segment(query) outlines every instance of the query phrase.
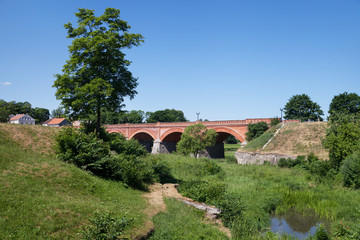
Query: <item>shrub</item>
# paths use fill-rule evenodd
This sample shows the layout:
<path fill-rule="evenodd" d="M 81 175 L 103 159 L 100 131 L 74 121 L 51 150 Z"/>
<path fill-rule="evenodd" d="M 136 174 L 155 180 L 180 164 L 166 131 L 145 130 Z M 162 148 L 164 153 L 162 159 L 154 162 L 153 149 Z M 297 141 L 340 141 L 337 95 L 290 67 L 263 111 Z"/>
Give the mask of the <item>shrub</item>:
<path fill-rule="evenodd" d="M 106 156 L 110 154 L 110 149 L 109 145 L 101 140 L 97 139 L 95 133 L 86 134 L 82 132 L 76 130 L 72 128 L 66 128 L 61 129 L 56 136 L 56 140 L 55 151 L 59 159 L 65 162 L 72 163 L 81 168 L 87 169 L 88 165 L 92 164 Z"/>
<path fill-rule="evenodd" d="M 322 225 L 320 225 L 316 230 L 316 231 L 314 235 L 314 239 L 317 240 L 328 240 L 330 239 L 328 235 L 325 230 L 324 226 Z"/>
<path fill-rule="evenodd" d="M 360 151 L 360 115 L 342 115 L 334 120 L 330 121 L 329 124 L 330 126 L 327 131 L 326 138 L 323 143 L 324 147 L 329 149 L 329 159 L 333 168 L 339 170 L 340 166 L 347 156 L 351 155 L 353 152 Z"/>
<path fill-rule="evenodd" d="M 204 181 L 187 181 L 189 182 L 184 182 L 180 184 L 179 188 L 178 188 L 180 193 L 185 196 L 191 198 L 196 201 L 203 202 L 210 204 L 218 203 L 223 201 L 224 195 L 226 191 L 226 184 L 220 183 L 211 182 L 211 183 Z"/>
<path fill-rule="evenodd" d="M 140 156 L 144 156 L 148 154 L 147 150 L 138 141 L 133 139 L 128 140 L 127 141 L 123 135 L 116 133 L 110 133 L 109 136 L 110 149 L 114 151 L 119 154 L 130 155 Z"/>
<path fill-rule="evenodd" d="M 278 117 L 273 118 L 271 120 L 271 124 L 270 122 L 271 127 L 275 126 L 280 123 L 280 121 Z"/>
<path fill-rule="evenodd" d="M 154 171 L 150 160 L 146 158 L 143 158 L 132 155 L 126 155 L 120 154 L 122 155 L 113 155 L 112 158 L 115 158 L 117 165 L 117 171 L 112 175 L 116 179 L 122 181 L 130 186 L 135 188 L 144 189 L 146 184 L 150 184 L 154 182 L 155 178 Z"/>
<path fill-rule="evenodd" d="M 124 230 L 133 220 L 128 218 L 124 216 L 120 218 L 112 217 L 110 213 L 100 213 L 96 212 L 94 218 L 90 220 L 91 225 L 84 228 L 80 233 L 82 239 L 91 240 L 97 239 L 106 240 L 116 240 L 119 236 L 123 234 Z"/>
<path fill-rule="evenodd" d="M 266 122 L 258 122 L 260 123 L 250 124 L 248 126 L 248 132 L 246 134 L 246 138 L 249 142 L 250 141 L 260 136 L 269 128 Z"/>
<path fill-rule="evenodd" d="M 227 226 L 231 226 L 232 223 L 237 219 L 241 218 L 245 209 L 244 204 L 242 201 L 241 197 L 238 195 L 226 193 L 224 197 L 219 201 L 218 201 L 216 205 L 221 209 L 221 213 L 220 215 L 226 227 Z"/>
<path fill-rule="evenodd" d="M 349 187 L 360 188 L 360 151 L 358 151 L 348 156 L 344 161 L 340 169 L 341 174 L 342 172 L 343 178 L 343 182 L 344 186 Z"/>
<path fill-rule="evenodd" d="M 280 158 L 278 164 L 279 167 L 283 168 L 285 167 L 290 168 L 294 167 L 298 165 L 303 165 L 305 162 L 305 156 L 303 156 L 299 155 L 296 159 L 288 158 Z"/>
<path fill-rule="evenodd" d="M 138 143 L 134 140 L 130 141 L 125 140 L 120 134 L 108 134 L 106 139 L 111 142 L 110 144 L 96 137 L 95 133 L 91 132 L 87 134 L 82 131 L 78 131 L 72 128 L 64 128 L 56 135 L 56 152 L 59 159 L 68 163 L 72 163 L 81 168 L 91 172 L 96 175 L 105 178 L 121 181 L 132 187 L 143 189 L 145 184 L 149 184 L 154 182 L 155 178 L 153 166 L 151 160 L 141 157 L 146 154 L 146 150 Z M 121 152 L 121 154 L 110 154 L 111 147 L 114 151 Z"/>
<path fill-rule="evenodd" d="M 176 181 L 176 179 L 172 176 L 171 171 L 171 169 L 168 163 L 160 160 L 160 159 L 154 157 L 150 157 L 150 159 L 152 162 L 152 167 L 154 171 L 154 175 L 156 176 L 156 181 L 158 181 L 163 184 L 164 183 L 175 183 Z"/>

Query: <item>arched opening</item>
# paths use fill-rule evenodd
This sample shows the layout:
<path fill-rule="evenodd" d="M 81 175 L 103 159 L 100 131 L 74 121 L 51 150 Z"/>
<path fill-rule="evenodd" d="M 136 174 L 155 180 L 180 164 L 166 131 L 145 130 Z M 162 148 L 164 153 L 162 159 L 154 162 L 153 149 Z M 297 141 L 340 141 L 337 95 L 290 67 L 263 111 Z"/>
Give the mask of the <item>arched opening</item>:
<path fill-rule="evenodd" d="M 152 148 L 154 139 L 153 138 L 151 135 L 145 132 L 139 132 L 132 136 L 132 140 L 133 139 L 137 140 L 140 144 L 144 146 L 149 153 L 151 153 Z"/>
<path fill-rule="evenodd" d="M 175 151 L 176 151 L 176 146 L 178 142 L 179 142 L 181 138 L 182 132 L 171 132 L 163 138 L 162 143 L 165 148 L 164 150 L 166 150 L 163 152 L 171 153 Z"/>
<path fill-rule="evenodd" d="M 227 145 L 224 144 L 225 140 L 231 136 L 236 139 L 240 141 L 244 138 L 239 134 L 232 130 L 227 128 L 219 128 L 217 129 L 213 129 L 217 132 L 218 136 L 217 134 L 216 144 L 213 146 L 209 147 L 206 149 L 208 153 L 211 158 L 225 158 L 225 150 L 228 150 L 228 148 L 231 148 L 231 151 L 235 152 L 238 148 L 239 146 L 237 145 L 233 146 L 226 144 Z"/>

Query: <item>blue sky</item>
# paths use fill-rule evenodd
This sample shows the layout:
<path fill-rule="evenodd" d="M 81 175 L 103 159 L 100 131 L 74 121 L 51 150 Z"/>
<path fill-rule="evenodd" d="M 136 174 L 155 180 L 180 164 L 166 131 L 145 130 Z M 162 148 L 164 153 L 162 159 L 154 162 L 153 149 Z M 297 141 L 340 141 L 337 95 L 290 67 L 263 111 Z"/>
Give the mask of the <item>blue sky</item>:
<path fill-rule="evenodd" d="M 61 104 L 54 96 L 55 90 L 52 86 L 55 74 L 60 72 L 68 57 L 67 47 L 71 42 L 66 37 L 66 31 L 63 26 L 67 22 L 75 23 L 76 19 L 74 14 L 78 8 L 94 9 L 96 15 L 101 15 L 106 7 L 120 8 L 122 19 L 127 21 L 132 27 L 131 32 L 140 33 L 146 38 L 143 45 L 126 51 L 128 59 L 132 61 L 130 69 L 139 82 L 138 93 L 133 100 L 125 99 L 126 110 L 153 111 L 172 108 L 183 111 L 189 120 L 196 120 L 196 112 L 200 112 L 200 118 L 212 120 L 231 120 L 280 116 L 280 110 L 292 95 L 305 93 L 321 106 L 322 110 L 327 113 L 332 97 L 346 91 L 360 93 L 360 0 L 305 0 L 291 1 L 287 0 L 189 1 L 149 0 L 119 1 L 88 0 L 84 1 L 64 0 L 60 1 L 36 0 L 32 1 L 18 0 L 0 0 L 0 98 L 9 101 L 28 101 L 35 107 L 43 107 L 53 110 Z"/>

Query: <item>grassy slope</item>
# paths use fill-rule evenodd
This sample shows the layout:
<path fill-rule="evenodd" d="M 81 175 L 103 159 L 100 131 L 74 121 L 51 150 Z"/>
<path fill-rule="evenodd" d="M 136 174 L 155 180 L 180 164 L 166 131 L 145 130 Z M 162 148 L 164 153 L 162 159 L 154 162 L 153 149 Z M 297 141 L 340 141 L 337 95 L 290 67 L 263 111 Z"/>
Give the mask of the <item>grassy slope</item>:
<path fill-rule="evenodd" d="M 336 180 L 332 182 L 319 183 L 305 170 L 298 168 L 288 169 L 270 165 L 246 165 L 230 164 L 223 160 L 218 161 L 225 173 L 224 178 L 217 176 L 209 176 L 202 173 L 203 166 L 201 162 L 197 159 L 173 155 L 162 155 L 161 158 L 171 166 L 172 172 L 175 178 L 185 181 L 204 180 L 227 183 L 228 191 L 241 197 L 245 210 L 244 215 L 247 222 L 245 228 L 254 229 L 267 229 L 269 226 L 270 214 L 274 212 L 280 214 L 286 213 L 289 209 L 295 209 L 299 212 L 305 214 L 310 214 L 314 212 L 333 223 L 337 223 L 342 222 L 346 224 L 353 225 L 357 223 L 360 218 L 360 213 L 358 205 L 360 201 L 360 191 L 342 187 L 340 182 Z M 261 239 L 261 234 L 253 237 L 255 239 Z"/>
<path fill-rule="evenodd" d="M 211 225 L 201 221 L 201 220 L 205 221 L 204 218 L 204 211 L 198 210 L 172 198 L 171 199 L 167 198 L 165 202 L 167 206 L 167 211 L 159 214 L 155 216 L 154 221 L 156 229 L 153 236 L 149 239 L 153 240 L 174 239 L 210 239 L 208 240 L 217 239 L 228 239 L 226 235 L 213 227 Z"/>
<path fill-rule="evenodd" d="M 115 216 L 121 216 L 125 213 L 135 221 L 127 230 L 128 234 L 143 224 L 145 217 L 142 212 L 146 204 L 141 196 L 141 192 L 126 188 L 120 183 L 104 180 L 93 176 L 71 165 L 55 160 L 52 148 L 52 136 L 56 130 L 40 126 L 25 126 L 0 124 L 0 182 L 1 186 L 0 191 L 0 239 L 74 239 L 80 228 L 86 225 L 96 211 L 110 211 Z"/>
<path fill-rule="evenodd" d="M 322 147 L 322 141 L 325 137 L 326 132 L 327 124 L 326 122 L 313 122 L 309 123 L 305 122 L 306 123 L 287 123 L 273 139 L 270 143 L 262 152 L 264 153 L 268 152 L 292 155 L 306 155 L 313 151 L 319 157 L 324 159 L 328 158 L 328 151 Z M 246 147 L 239 150 L 240 151 L 247 151 L 251 152 L 255 151 L 260 150 L 265 143 L 273 136 L 275 132 L 273 129 L 270 129 L 266 132 L 260 137 L 248 143 Z"/>

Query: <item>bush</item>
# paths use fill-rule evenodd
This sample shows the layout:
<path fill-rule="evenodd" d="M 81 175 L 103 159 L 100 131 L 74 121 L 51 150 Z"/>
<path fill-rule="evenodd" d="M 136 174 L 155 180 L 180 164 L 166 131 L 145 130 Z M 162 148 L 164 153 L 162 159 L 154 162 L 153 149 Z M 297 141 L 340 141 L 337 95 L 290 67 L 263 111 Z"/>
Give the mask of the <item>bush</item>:
<path fill-rule="evenodd" d="M 196 201 L 203 202 L 208 204 L 212 204 L 220 202 L 222 202 L 227 188 L 226 184 L 220 183 L 211 182 L 211 183 L 204 181 L 187 181 L 189 182 L 185 182 L 181 183 L 178 189 L 181 194 L 192 199 Z"/>
<path fill-rule="evenodd" d="M 80 233 L 82 239 L 91 240 L 116 240 L 119 236 L 123 234 L 124 230 L 133 220 L 129 219 L 124 216 L 120 218 L 112 217 L 110 213 L 101 213 L 96 212 L 94 218 L 90 220 L 91 225 L 84 228 Z"/>
<path fill-rule="evenodd" d="M 244 204 L 242 201 L 241 197 L 239 195 L 231 194 L 228 193 L 224 195 L 223 199 L 220 200 L 222 201 L 218 201 L 216 205 L 221 209 L 221 213 L 220 215 L 226 227 L 227 226 L 231 226 L 235 220 L 241 218 L 245 209 Z"/>
<path fill-rule="evenodd" d="M 144 189 L 146 184 L 150 184 L 154 182 L 155 178 L 154 171 L 152 167 L 152 163 L 147 158 L 143 158 L 137 157 L 133 155 L 126 155 L 120 154 L 122 155 L 113 155 L 112 158 L 115 158 L 115 162 L 117 163 L 117 171 L 112 176 L 117 180 L 122 181 L 128 185 L 135 188 Z"/>
<path fill-rule="evenodd" d="M 348 156 L 344 161 L 340 169 L 341 174 L 342 172 L 343 178 L 343 182 L 344 186 L 349 187 L 360 188 L 360 151 L 358 151 Z"/>
<path fill-rule="evenodd" d="M 106 156 L 110 154 L 110 149 L 109 145 L 101 140 L 97 139 L 95 133 L 86 134 L 82 132 L 76 130 L 72 128 L 66 128 L 61 129 L 56 136 L 55 154 L 56 153 L 59 159 L 65 162 L 72 163 L 79 167 L 89 170 L 87 169 L 89 164 L 92 164 Z"/>
<path fill-rule="evenodd" d="M 331 165 L 330 161 L 326 161 L 326 160 L 323 161 L 321 160 L 316 156 L 312 153 L 307 157 L 307 164 L 303 167 L 307 170 L 314 176 L 315 176 L 317 181 L 322 182 L 325 180 L 324 177 L 331 178 L 333 178 L 333 171 L 331 171 Z"/>
<path fill-rule="evenodd" d="M 246 134 L 246 138 L 249 142 L 250 141 L 260 136 L 269 128 L 266 122 L 258 122 L 260 123 L 250 124 L 248 126 L 248 132 Z"/>
<path fill-rule="evenodd" d="M 124 136 L 120 134 L 116 133 L 110 133 L 109 136 L 110 149 L 115 152 L 119 154 L 129 155 L 142 156 L 146 156 L 148 153 L 144 146 L 140 144 L 137 140 L 132 139 L 128 140 L 126 140 Z"/>
<path fill-rule="evenodd" d="M 96 175 L 104 178 L 122 181 L 131 187 L 143 189 L 145 184 L 149 184 L 154 182 L 155 176 L 153 167 L 157 167 L 157 171 L 159 171 L 159 166 L 153 166 L 152 161 L 143 157 L 147 152 L 136 140 L 128 141 L 119 134 L 107 134 L 106 138 L 110 143 L 104 141 L 96 137 L 95 133 L 91 132 L 86 135 L 84 130 L 78 131 L 72 128 L 64 128 L 57 134 L 55 147 L 57 156 L 60 160 L 73 164 Z M 110 154 L 111 149 L 122 154 Z M 164 166 L 162 171 L 165 171 Z"/>
<path fill-rule="evenodd" d="M 156 181 L 158 181 L 163 184 L 166 183 L 175 183 L 176 181 L 177 180 L 173 177 L 171 173 L 171 169 L 168 163 L 153 157 L 154 158 L 150 158 L 152 162 L 152 167 L 154 171 L 154 175 L 156 176 Z"/>
<path fill-rule="evenodd" d="M 275 126 L 280 123 L 280 122 L 279 118 L 275 117 L 277 118 L 272 118 L 271 121 L 270 126 L 271 124 L 271 127 Z"/>
<path fill-rule="evenodd" d="M 294 167 L 298 165 L 303 165 L 305 162 L 305 156 L 303 156 L 299 155 L 296 159 L 288 158 L 280 158 L 278 164 L 279 167 L 284 168 L 290 168 Z"/>
<path fill-rule="evenodd" d="M 329 159 L 333 169 L 339 170 L 340 167 L 345 158 L 355 152 L 360 150 L 360 115 L 341 115 L 335 120 L 329 122 L 330 127 L 327 130 L 326 138 L 323 143 L 324 147 L 329 149 Z"/>
<path fill-rule="evenodd" d="M 327 233 L 326 233 L 325 229 L 323 225 L 320 225 L 316 230 L 315 234 L 314 235 L 314 239 L 317 240 L 328 240 L 330 239 Z"/>

